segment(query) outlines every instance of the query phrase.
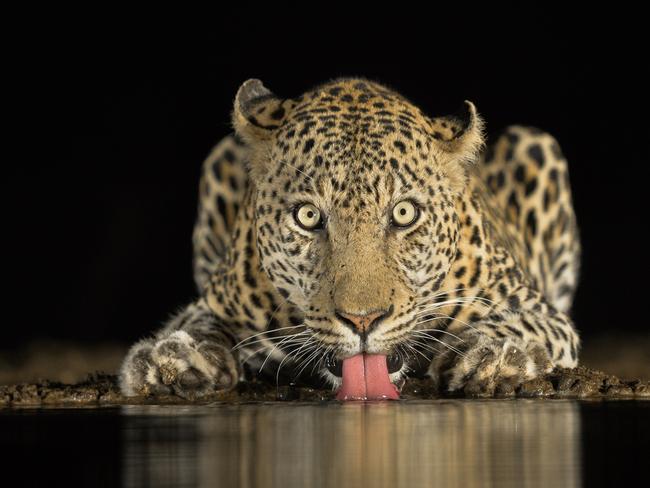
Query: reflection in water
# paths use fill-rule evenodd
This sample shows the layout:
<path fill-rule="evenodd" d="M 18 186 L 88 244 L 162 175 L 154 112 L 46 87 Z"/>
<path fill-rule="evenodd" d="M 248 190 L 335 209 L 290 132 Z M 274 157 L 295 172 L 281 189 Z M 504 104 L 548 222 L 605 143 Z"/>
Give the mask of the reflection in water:
<path fill-rule="evenodd" d="M 129 486 L 358 487 L 473 486 L 580 486 L 579 406 L 569 401 L 543 402 L 521 400 L 485 401 L 458 401 L 307 405 L 303 404 L 277 404 L 201 407 L 168 407 L 161 406 L 123 407 L 126 417 L 123 466 L 125 484 Z"/>

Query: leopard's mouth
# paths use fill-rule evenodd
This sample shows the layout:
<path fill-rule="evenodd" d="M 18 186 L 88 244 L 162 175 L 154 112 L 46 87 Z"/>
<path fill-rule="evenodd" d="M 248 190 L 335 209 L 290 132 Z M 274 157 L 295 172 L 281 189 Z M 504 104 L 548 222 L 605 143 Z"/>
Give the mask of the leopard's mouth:
<path fill-rule="evenodd" d="M 337 399 L 346 401 L 351 400 L 399 400 L 399 392 L 402 385 L 395 385 L 391 380 L 391 374 L 400 371 L 404 366 L 402 358 L 396 355 L 387 356 L 383 354 L 358 353 L 342 360 L 329 360 L 326 365 L 330 373 L 341 379 L 341 385 L 337 393 Z"/>
<path fill-rule="evenodd" d="M 343 376 L 343 360 L 334 358 L 329 356 L 325 363 L 328 370 L 335 376 L 342 378 Z M 398 355 L 395 354 L 387 356 L 387 365 L 388 373 L 391 374 L 395 373 L 401 370 L 404 364 L 403 359 Z"/>

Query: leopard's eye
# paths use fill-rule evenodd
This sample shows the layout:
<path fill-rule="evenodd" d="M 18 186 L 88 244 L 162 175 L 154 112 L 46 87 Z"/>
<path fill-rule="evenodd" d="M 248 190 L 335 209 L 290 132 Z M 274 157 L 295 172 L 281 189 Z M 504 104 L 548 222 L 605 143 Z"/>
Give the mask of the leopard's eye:
<path fill-rule="evenodd" d="M 305 203 L 295 208 L 294 213 L 294 217 L 299 226 L 307 230 L 315 230 L 322 228 L 323 224 L 320 211 L 313 204 Z"/>
<path fill-rule="evenodd" d="M 417 220 L 419 212 L 418 208 L 411 200 L 403 200 L 395 205 L 392 212 L 392 224 L 399 227 L 406 227 L 412 225 Z"/>

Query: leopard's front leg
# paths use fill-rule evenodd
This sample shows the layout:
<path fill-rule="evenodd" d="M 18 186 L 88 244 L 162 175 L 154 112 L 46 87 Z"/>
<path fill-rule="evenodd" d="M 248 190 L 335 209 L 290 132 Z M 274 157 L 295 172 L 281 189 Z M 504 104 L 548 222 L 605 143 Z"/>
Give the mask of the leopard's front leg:
<path fill-rule="evenodd" d="M 441 388 L 449 392 L 461 392 L 470 396 L 488 396 L 513 393 L 520 384 L 550 371 L 555 367 L 573 367 L 577 365 L 578 336 L 569 318 L 546 304 L 541 304 L 532 309 L 521 308 L 495 311 L 479 320 L 465 325 L 458 331 L 454 331 L 458 338 L 450 343 L 450 347 L 433 359 L 429 372 Z"/>
<path fill-rule="evenodd" d="M 175 317 L 152 338 L 144 339 L 133 345 L 124 360 L 120 374 L 120 387 L 125 396 L 173 394 L 190 399 L 197 398 L 218 390 L 231 388 L 238 382 L 241 370 L 237 359 L 231 350 L 234 344 L 203 299 L 187 307 Z"/>

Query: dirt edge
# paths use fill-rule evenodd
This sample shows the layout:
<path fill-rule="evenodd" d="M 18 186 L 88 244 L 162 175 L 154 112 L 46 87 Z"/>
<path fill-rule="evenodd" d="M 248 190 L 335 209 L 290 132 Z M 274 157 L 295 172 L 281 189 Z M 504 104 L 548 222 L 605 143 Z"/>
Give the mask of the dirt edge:
<path fill-rule="evenodd" d="M 175 396 L 141 397 L 125 397 L 120 393 L 116 376 L 99 373 L 94 373 L 82 382 L 75 384 L 65 384 L 47 381 L 0 386 L 0 407 L 53 406 L 99 406 L 122 405 L 238 403 L 273 401 L 300 401 L 317 402 L 333 400 L 334 396 L 331 391 L 289 386 L 276 386 L 254 381 L 240 383 L 234 390 L 220 391 L 199 399 L 186 399 Z M 545 376 L 525 383 L 514 391 L 499 397 L 595 399 L 639 399 L 650 400 L 650 382 L 637 379 L 623 380 L 615 376 L 584 367 L 579 367 L 572 369 L 557 369 Z M 409 379 L 401 392 L 404 399 L 429 399 L 449 397 L 438 392 L 430 380 Z"/>

